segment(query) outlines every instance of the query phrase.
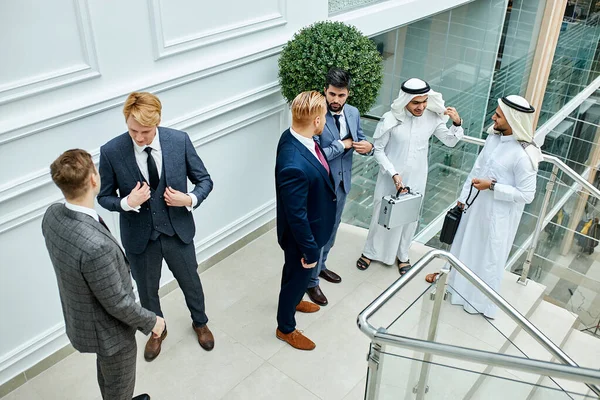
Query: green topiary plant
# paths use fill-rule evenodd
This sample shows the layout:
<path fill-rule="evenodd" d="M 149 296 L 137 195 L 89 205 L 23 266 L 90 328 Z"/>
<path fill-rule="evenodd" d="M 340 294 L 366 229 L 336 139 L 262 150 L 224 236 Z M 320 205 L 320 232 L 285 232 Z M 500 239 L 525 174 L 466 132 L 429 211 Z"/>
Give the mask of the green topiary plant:
<path fill-rule="evenodd" d="M 279 77 L 283 95 L 290 102 L 301 92 L 309 90 L 315 90 L 322 92 L 324 87 L 325 77 L 329 69 L 333 67 L 341 68 L 349 72 L 351 77 L 351 85 L 348 103 L 358 108 L 361 114 L 367 113 L 375 101 L 382 82 L 382 74 L 383 68 L 382 59 L 374 43 L 360 32 L 357 28 L 338 22 L 325 21 L 313 24 L 297 32 L 291 40 L 284 46 L 279 61 Z"/>

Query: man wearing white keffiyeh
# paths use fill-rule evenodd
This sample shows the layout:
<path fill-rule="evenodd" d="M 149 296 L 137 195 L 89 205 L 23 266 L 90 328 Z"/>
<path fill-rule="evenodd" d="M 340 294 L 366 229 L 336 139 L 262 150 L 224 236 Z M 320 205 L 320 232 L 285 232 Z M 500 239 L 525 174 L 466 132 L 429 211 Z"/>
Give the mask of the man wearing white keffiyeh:
<path fill-rule="evenodd" d="M 482 191 L 463 216 L 450 251 L 498 293 L 506 265 L 525 205 L 532 202 L 535 195 L 538 164 L 542 159 L 542 153 L 533 141 L 533 124 L 534 108 L 522 97 L 512 95 L 498 99 L 498 106 L 493 117 L 494 125 L 488 130 L 490 134 L 465 183 L 459 201 L 459 206 L 464 207 L 471 185 Z M 465 311 L 473 314 L 480 313 L 489 318 L 495 318 L 497 308 L 489 299 L 462 276 L 453 270 L 450 274 L 448 282 L 452 290 L 452 304 L 462 305 Z M 427 277 L 427 281 L 433 281 L 436 277 Z"/>
<path fill-rule="evenodd" d="M 424 194 L 427 180 L 429 139 L 434 134 L 445 146 L 454 147 L 464 135 L 460 116 L 453 107 L 445 107 L 441 94 L 433 91 L 427 83 L 420 79 L 412 78 L 403 83 L 398 98 L 391 104 L 391 110 L 384 114 L 374 133 L 374 155 L 380 167 L 375 190 L 373 215 L 363 253 L 357 261 L 357 269 L 366 270 L 373 259 L 389 265 L 397 263 L 400 274 L 406 273 L 411 267 L 408 255 L 408 251 L 417 227 L 416 222 L 389 230 L 377 224 L 382 197 L 396 193 L 401 187 L 408 186 L 413 191 Z M 453 124 L 449 129 L 446 125 L 450 118 Z"/>

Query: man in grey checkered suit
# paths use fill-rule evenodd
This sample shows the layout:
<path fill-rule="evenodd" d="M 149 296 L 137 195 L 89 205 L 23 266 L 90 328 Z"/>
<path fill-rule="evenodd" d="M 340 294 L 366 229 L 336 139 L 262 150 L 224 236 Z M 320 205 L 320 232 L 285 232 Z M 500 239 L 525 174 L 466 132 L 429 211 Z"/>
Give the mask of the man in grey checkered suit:
<path fill-rule="evenodd" d="M 43 218 L 42 229 L 48 251 L 56 274 L 65 322 L 67 335 L 74 348 L 80 352 L 97 354 L 97 376 L 103 399 L 120 400 L 132 399 L 135 383 L 137 348 L 135 338 L 136 329 L 159 338 L 165 327 L 164 320 L 136 303 L 131 281 L 129 265 L 124 253 L 104 222 L 94 210 L 94 201 L 100 189 L 100 178 L 89 153 L 76 149 L 67 151 L 51 164 L 50 171 L 54 182 L 61 190 L 66 200 L 66 204 L 54 204 L 49 207 Z M 151 397 L 145 394 L 135 397 L 136 400 L 147 400 Z"/>

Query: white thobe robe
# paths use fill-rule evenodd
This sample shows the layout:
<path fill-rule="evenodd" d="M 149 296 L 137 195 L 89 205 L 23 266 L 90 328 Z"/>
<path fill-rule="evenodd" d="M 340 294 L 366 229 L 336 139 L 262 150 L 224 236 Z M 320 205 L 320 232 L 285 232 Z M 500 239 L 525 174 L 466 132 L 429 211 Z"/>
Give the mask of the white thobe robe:
<path fill-rule="evenodd" d="M 370 259 L 379 261 L 389 265 L 393 264 L 396 257 L 401 261 L 408 261 L 408 251 L 418 223 L 416 222 L 388 230 L 378 224 L 379 215 L 382 198 L 387 195 L 395 195 L 397 191 L 392 176 L 398 173 L 401 177 L 404 185 L 410 187 L 412 191 L 424 194 L 426 186 L 428 171 L 428 150 L 430 137 L 434 135 L 447 146 L 454 147 L 464 135 L 462 127 L 452 125 L 449 129 L 440 116 L 427 109 L 421 117 L 407 116 L 404 121 L 385 132 L 381 133 L 382 123 L 378 124 L 374 137 L 374 156 L 379 164 L 380 168 L 374 193 L 374 202 L 373 213 L 368 235 L 363 254 Z"/>
<path fill-rule="evenodd" d="M 470 208 L 463 215 L 451 249 L 452 253 L 477 275 L 497 292 L 499 292 L 505 268 L 525 205 L 533 201 L 536 188 L 536 172 L 528 155 L 514 136 L 490 135 L 463 187 L 459 201 L 465 204 L 473 178 L 488 179 L 494 178 L 497 182 L 493 191 L 487 190 L 481 192 Z M 448 282 L 454 290 L 450 290 L 452 304 L 463 305 L 465 310 L 470 313 L 483 313 L 486 317 L 494 318 L 498 308 L 481 292 L 472 285 L 460 274 L 452 269 Z"/>

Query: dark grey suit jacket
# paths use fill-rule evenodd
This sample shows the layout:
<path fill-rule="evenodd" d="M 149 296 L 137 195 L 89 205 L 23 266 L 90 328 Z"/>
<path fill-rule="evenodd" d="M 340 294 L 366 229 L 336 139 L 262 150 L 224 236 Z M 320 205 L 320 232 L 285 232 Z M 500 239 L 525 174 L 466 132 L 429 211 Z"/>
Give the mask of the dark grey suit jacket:
<path fill-rule="evenodd" d="M 136 303 L 131 281 L 129 265 L 120 247 L 110 232 L 91 216 L 70 210 L 63 204 L 53 204 L 47 210 L 42 221 L 42 229 L 48 251 L 56 274 L 65 322 L 67 335 L 75 349 L 81 352 L 96 353 L 105 356 L 111 356 L 126 346 L 130 345 L 136 328 L 149 335 L 156 322 L 156 315 Z"/>

